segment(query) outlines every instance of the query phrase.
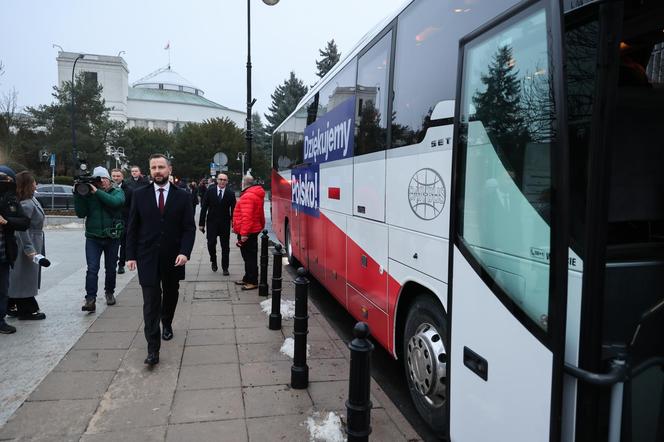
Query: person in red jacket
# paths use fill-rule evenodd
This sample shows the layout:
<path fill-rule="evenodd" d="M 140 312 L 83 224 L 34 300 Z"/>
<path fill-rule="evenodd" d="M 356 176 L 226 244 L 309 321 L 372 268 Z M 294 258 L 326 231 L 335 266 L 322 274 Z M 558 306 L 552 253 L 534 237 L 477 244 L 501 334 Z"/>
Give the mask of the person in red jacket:
<path fill-rule="evenodd" d="M 258 235 L 264 228 L 265 224 L 264 205 L 265 191 L 260 185 L 256 185 L 252 176 L 248 174 L 243 179 L 243 189 L 234 210 L 233 217 L 233 230 L 238 236 L 238 242 L 245 265 L 245 276 L 240 280 L 235 282 L 236 285 L 241 285 L 243 290 L 252 290 L 258 288 L 258 267 L 257 263 L 258 243 Z"/>

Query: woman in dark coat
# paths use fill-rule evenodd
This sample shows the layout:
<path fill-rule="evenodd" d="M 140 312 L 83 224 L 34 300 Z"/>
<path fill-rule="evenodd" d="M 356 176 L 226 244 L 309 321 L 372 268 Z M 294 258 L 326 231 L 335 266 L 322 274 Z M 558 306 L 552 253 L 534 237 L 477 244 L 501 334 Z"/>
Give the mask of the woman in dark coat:
<path fill-rule="evenodd" d="M 16 232 L 19 253 L 10 275 L 9 292 L 9 313 L 21 320 L 38 320 L 45 319 L 45 314 L 39 311 L 39 306 L 35 298 L 40 287 L 41 277 L 41 266 L 33 261 L 34 255 L 45 255 L 45 245 L 43 228 L 45 216 L 42 207 L 34 196 L 36 185 L 35 177 L 29 172 L 25 171 L 16 174 L 17 195 L 26 216 L 30 218 L 30 225 L 28 230 L 23 232 Z"/>

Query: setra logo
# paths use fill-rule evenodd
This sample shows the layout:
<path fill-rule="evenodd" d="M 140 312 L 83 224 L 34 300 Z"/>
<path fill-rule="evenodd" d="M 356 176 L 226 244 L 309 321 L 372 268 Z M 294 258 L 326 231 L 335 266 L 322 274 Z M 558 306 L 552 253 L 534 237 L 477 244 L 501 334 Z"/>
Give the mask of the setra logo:
<path fill-rule="evenodd" d="M 435 170 L 428 168 L 424 168 L 417 171 L 411 178 L 408 189 L 408 197 L 411 209 L 416 216 L 424 220 L 433 220 L 443 211 L 446 200 L 446 189 L 442 178 Z"/>

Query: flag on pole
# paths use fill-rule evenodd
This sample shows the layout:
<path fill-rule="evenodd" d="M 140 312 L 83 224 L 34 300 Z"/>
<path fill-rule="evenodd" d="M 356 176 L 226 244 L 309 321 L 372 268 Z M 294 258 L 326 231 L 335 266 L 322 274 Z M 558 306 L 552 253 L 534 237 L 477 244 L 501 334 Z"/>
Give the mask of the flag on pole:
<path fill-rule="evenodd" d="M 169 40 L 164 48 L 164 50 L 168 50 L 170 47 L 170 42 Z"/>

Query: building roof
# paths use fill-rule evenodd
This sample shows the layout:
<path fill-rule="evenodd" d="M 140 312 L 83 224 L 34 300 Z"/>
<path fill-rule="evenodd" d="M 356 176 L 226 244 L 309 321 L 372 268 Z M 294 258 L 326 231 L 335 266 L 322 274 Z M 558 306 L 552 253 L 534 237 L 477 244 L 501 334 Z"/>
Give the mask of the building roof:
<path fill-rule="evenodd" d="M 203 91 L 176 72 L 171 69 L 170 64 L 149 74 L 133 83 L 132 86 L 138 88 L 153 88 L 161 86 L 161 88 L 172 89 L 173 85 L 176 90 L 184 90 L 185 92 L 203 95 Z"/>
<path fill-rule="evenodd" d="M 128 100 L 151 101 L 158 102 L 184 104 L 208 107 L 232 111 L 241 112 L 216 103 L 199 95 L 173 90 L 136 87 L 130 87 L 128 90 Z"/>

